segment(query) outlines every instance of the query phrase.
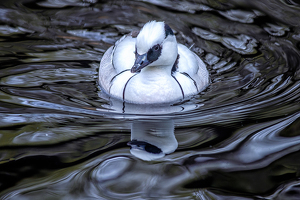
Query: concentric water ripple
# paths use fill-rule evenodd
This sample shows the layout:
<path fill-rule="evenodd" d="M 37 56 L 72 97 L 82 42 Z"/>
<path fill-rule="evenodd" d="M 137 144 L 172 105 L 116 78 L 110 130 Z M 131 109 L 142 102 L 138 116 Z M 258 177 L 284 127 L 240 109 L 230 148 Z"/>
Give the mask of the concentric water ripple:
<path fill-rule="evenodd" d="M 96 0 L 82 1 L 34 1 L 14 0 L 0 3 L 0 173 L 1 199 L 148 199 L 152 198 L 175 199 L 299 199 L 300 101 L 300 23 L 299 4 L 295 1 L 247 1 L 243 0 L 227 1 L 113 1 L 101 2 Z M 173 29 L 179 42 L 189 47 L 202 58 L 207 65 L 211 76 L 211 85 L 199 94 L 172 105 L 134 105 L 111 99 L 98 88 L 97 81 L 99 63 L 105 50 L 123 35 L 131 31 L 140 29 L 144 23 L 151 20 L 166 21 Z M 141 151 L 135 152 L 136 147 Z"/>

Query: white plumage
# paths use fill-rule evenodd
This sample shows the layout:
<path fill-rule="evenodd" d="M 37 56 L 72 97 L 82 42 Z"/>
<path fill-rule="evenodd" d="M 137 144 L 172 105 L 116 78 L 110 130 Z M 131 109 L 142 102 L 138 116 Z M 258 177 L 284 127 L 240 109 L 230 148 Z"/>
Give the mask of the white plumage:
<path fill-rule="evenodd" d="M 102 89 L 111 96 L 127 102 L 142 104 L 150 104 L 171 102 L 182 99 L 188 96 L 198 93 L 207 87 L 209 83 L 209 75 L 205 65 L 199 57 L 185 46 L 177 43 L 175 35 L 169 26 L 162 22 L 151 21 L 145 24 L 137 36 L 133 33 L 124 36 L 113 46 L 108 49 L 103 56 L 100 64 L 99 73 L 99 82 Z"/>

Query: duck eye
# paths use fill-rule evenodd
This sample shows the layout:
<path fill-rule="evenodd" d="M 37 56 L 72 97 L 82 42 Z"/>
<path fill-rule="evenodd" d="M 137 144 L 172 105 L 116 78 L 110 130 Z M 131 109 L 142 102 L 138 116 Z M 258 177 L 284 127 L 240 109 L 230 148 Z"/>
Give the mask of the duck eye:
<path fill-rule="evenodd" d="M 156 45 L 152 48 L 156 51 L 157 51 L 161 48 L 160 47 L 158 44 Z"/>

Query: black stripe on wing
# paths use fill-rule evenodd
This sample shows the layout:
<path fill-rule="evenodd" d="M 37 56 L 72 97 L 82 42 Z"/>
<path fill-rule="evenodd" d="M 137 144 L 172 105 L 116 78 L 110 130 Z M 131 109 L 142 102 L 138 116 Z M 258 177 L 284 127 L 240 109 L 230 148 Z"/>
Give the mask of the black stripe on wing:
<path fill-rule="evenodd" d="M 179 72 L 182 74 L 192 80 L 197 90 L 197 92 L 199 92 L 196 81 L 192 78 L 191 79 L 190 75 L 185 72 Z"/>
<path fill-rule="evenodd" d="M 115 66 L 114 65 L 113 59 L 116 47 L 116 45 L 113 45 L 113 47 L 111 57 L 111 62 L 114 69 L 116 70 Z"/>
<path fill-rule="evenodd" d="M 171 71 L 172 73 L 176 71 L 177 71 L 178 67 L 179 59 L 180 58 L 179 54 L 178 54 L 176 59 L 174 63 Z"/>
<path fill-rule="evenodd" d="M 123 73 L 127 71 L 130 71 L 130 69 L 125 69 L 127 70 L 124 70 L 120 72 L 111 78 L 113 79 L 110 80 L 110 85 L 109 92 L 110 94 L 110 88 L 111 90 L 113 80 L 118 76 Z"/>
<path fill-rule="evenodd" d="M 178 80 L 177 80 L 175 76 L 171 75 L 175 80 L 178 84 L 181 90 L 183 98 L 184 98 L 184 92 L 181 85 Z"/>
<path fill-rule="evenodd" d="M 129 78 L 124 87 L 123 92 L 123 101 L 125 101 L 125 93 L 126 87 L 129 82 L 133 77 L 137 75 L 138 74 L 135 74 Z"/>

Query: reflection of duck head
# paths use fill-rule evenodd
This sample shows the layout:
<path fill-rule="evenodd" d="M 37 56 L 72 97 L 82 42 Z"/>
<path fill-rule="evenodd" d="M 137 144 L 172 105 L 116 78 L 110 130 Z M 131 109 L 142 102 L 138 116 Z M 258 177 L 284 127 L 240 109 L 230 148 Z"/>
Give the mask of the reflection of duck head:
<path fill-rule="evenodd" d="M 131 154 L 143 160 L 149 161 L 161 158 L 165 156 L 165 154 L 169 154 L 175 151 L 178 146 L 178 143 L 175 137 L 174 132 L 174 124 L 172 120 L 152 121 L 148 121 L 137 121 L 133 122 L 131 130 L 131 141 L 127 144 L 131 146 L 131 151 L 130 149 Z"/>

